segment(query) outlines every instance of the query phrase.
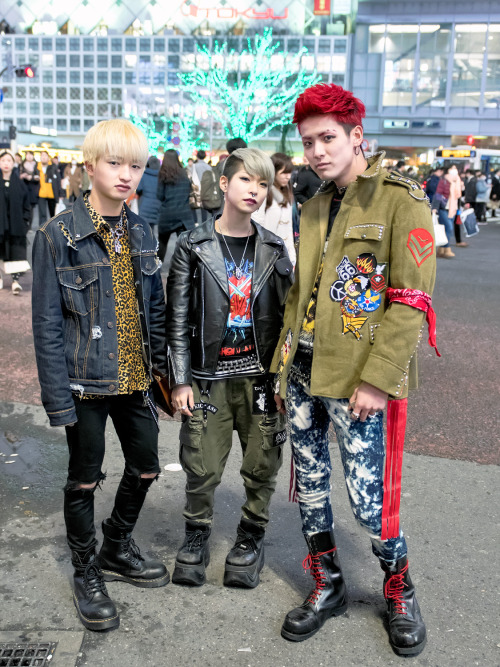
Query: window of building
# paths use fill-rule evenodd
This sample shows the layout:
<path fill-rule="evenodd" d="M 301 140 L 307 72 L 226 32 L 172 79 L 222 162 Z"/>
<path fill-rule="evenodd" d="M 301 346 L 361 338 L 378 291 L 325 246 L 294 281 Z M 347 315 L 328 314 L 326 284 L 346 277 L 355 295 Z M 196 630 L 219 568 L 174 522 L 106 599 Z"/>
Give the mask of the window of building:
<path fill-rule="evenodd" d="M 325 54 L 325 53 L 329 54 L 331 51 L 331 41 L 328 39 L 320 39 L 318 42 L 318 53 L 321 54 Z"/>
<path fill-rule="evenodd" d="M 83 58 L 83 64 L 84 68 L 94 68 L 94 56 L 92 55 L 84 55 Z"/>
<path fill-rule="evenodd" d="M 27 112 L 27 103 L 25 102 L 17 102 L 16 105 L 16 112 L 19 114 L 26 114 Z"/>
<path fill-rule="evenodd" d="M 54 127 L 54 121 L 53 117 L 46 117 L 44 120 L 44 124 L 43 122 L 44 127 L 46 127 L 50 129 Z"/>
<path fill-rule="evenodd" d="M 24 99 L 27 97 L 26 93 L 26 89 L 27 88 L 18 86 L 16 89 L 16 98 L 19 99 Z"/>
<path fill-rule="evenodd" d="M 97 91 L 97 99 L 100 100 L 107 100 L 108 98 L 108 89 L 106 88 L 98 88 Z"/>
<path fill-rule="evenodd" d="M 142 64 L 150 64 L 151 62 L 151 57 L 152 56 L 148 55 L 141 54 L 139 57 L 139 63 Z"/>
<path fill-rule="evenodd" d="M 81 112 L 81 108 L 80 104 L 75 103 L 71 103 L 70 106 L 70 115 L 75 116 L 80 116 Z"/>
<path fill-rule="evenodd" d="M 130 52 L 135 52 L 137 49 L 137 42 L 135 38 L 125 38 L 125 51 Z"/>
<path fill-rule="evenodd" d="M 139 74 L 139 84 L 146 85 L 150 85 L 151 83 L 151 73 L 148 71 L 140 71 Z"/>
<path fill-rule="evenodd" d="M 295 39 L 289 38 L 287 42 L 287 50 L 291 53 L 297 53 L 300 51 L 301 45 L 300 39 Z"/>
<path fill-rule="evenodd" d="M 30 120 L 30 124 L 33 126 L 41 126 L 41 121 L 39 117 L 34 117 L 33 115 Z"/>
<path fill-rule="evenodd" d="M 487 58 L 486 85 L 484 97 L 484 106 L 488 109 L 500 109 L 500 24 L 490 24 L 489 28 L 487 44 Z"/>
<path fill-rule="evenodd" d="M 80 49 L 80 40 L 77 38 L 71 37 L 69 40 L 69 50 L 72 51 L 79 51 Z"/>
<path fill-rule="evenodd" d="M 179 53 L 180 51 L 180 40 L 177 38 L 173 39 L 169 39 L 168 42 L 168 51 L 172 53 Z"/>
<path fill-rule="evenodd" d="M 165 83 L 165 72 L 163 71 L 154 71 L 153 74 L 153 84 L 156 85 L 162 85 L 162 87 Z"/>
<path fill-rule="evenodd" d="M 38 38 L 29 38 L 28 41 L 28 47 L 30 50 L 37 51 L 39 50 L 39 42 Z"/>
<path fill-rule="evenodd" d="M 125 83 L 130 85 L 134 85 L 136 81 L 136 76 L 135 72 L 125 72 Z"/>
<path fill-rule="evenodd" d="M 135 55 L 127 55 L 129 54 L 125 55 L 125 64 L 126 68 L 135 68 L 137 64 L 137 56 Z"/>
<path fill-rule="evenodd" d="M 31 115 L 40 113 L 40 103 L 38 102 L 31 102 L 30 105 L 30 113 Z"/>
<path fill-rule="evenodd" d="M 166 63 L 166 57 L 165 55 L 155 54 L 153 57 L 153 65 L 158 68 L 164 68 Z"/>
<path fill-rule="evenodd" d="M 122 50 L 122 39 L 116 38 L 112 38 L 111 41 L 111 51 L 116 52 L 121 52 Z"/>
<path fill-rule="evenodd" d="M 56 56 L 56 67 L 59 68 L 65 68 L 66 66 L 67 58 L 66 60 L 66 55 L 58 54 Z"/>
<path fill-rule="evenodd" d="M 98 68 L 107 68 L 108 66 L 108 56 L 106 55 L 98 55 L 97 58 L 97 64 Z"/>
<path fill-rule="evenodd" d="M 340 55 L 334 55 L 332 58 L 332 71 L 337 72 L 345 72 L 347 68 L 346 56 Z"/>
<path fill-rule="evenodd" d="M 73 132 L 79 132 L 81 129 L 81 123 L 80 119 L 71 119 L 70 122 L 70 130 Z"/>
<path fill-rule="evenodd" d="M 104 117 L 108 117 L 109 115 L 109 106 L 106 104 L 98 104 L 97 106 L 97 110 L 98 116 L 102 118 Z"/>
<path fill-rule="evenodd" d="M 66 39 L 62 38 L 56 38 L 55 41 L 55 47 L 56 51 L 66 51 L 66 47 L 67 43 Z"/>
<path fill-rule="evenodd" d="M 139 50 L 142 52 L 150 52 L 151 50 L 151 40 L 148 38 L 141 38 L 139 41 Z"/>
<path fill-rule="evenodd" d="M 56 88 L 56 98 L 59 99 L 66 99 L 67 97 L 67 89 L 63 87 L 60 87 Z"/>
<path fill-rule="evenodd" d="M 16 38 L 15 41 L 15 47 L 17 51 L 21 51 L 25 49 L 26 47 L 26 42 L 24 38 Z"/>
<path fill-rule="evenodd" d="M 67 129 L 67 119 L 57 118 L 57 130 L 60 131 L 66 131 Z"/>
<path fill-rule="evenodd" d="M 99 71 L 97 74 L 97 83 L 100 84 L 108 84 L 108 72 L 106 71 Z"/>
<path fill-rule="evenodd" d="M 111 71 L 111 83 L 117 85 L 121 85 L 122 83 L 122 72 Z"/>
<path fill-rule="evenodd" d="M 79 84 L 81 79 L 80 71 L 70 71 L 69 75 L 69 79 L 70 83 L 75 84 Z"/>
<path fill-rule="evenodd" d="M 43 83 L 52 83 L 53 81 L 53 72 L 49 70 L 44 70 L 42 73 L 42 79 Z"/>
<path fill-rule="evenodd" d="M 176 72 L 168 72 L 168 76 L 167 80 L 169 86 L 178 86 L 179 84 L 179 79 Z"/>
<path fill-rule="evenodd" d="M 166 44 L 165 39 L 160 39 L 160 38 L 154 40 L 154 51 L 162 53 L 165 52 L 165 48 Z"/>
<path fill-rule="evenodd" d="M 94 124 L 94 123 L 93 119 L 90 119 L 86 118 L 85 120 L 84 118 L 83 125 L 84 131 L 86 131 L 90 129 Z"/>
<path fill-rule="evenodd" d="M 46 99 L 53 99 L 53 89 L 48 87 L 44 87 L 43 90 L 43 98 Z"/>
<path fill-rule="evenodd" d="M 168 68 L 171 69 L 178 70 L 180 67 L 180 58 L 177 54 L 172 56 L 168 56 Z"/>
<path fill-rule="evenodd" d="M 53 103 L 44 102 L 43 105 L 43 112 L 44 116 L 49 116 L 53 115 L 54 106 Z"/>
<path fill-rule="evenodd" d="M 69 94 L 70 99 L 80 99 L 81 97 L 81 92 L 80 88 L 72 87 L 70 89 L 70 96 Z"/>
<path fill-rule="evenodd" d="M 84 38 L 83 41 L 83 51 L 88 52 L 93 52 L 94 50 L 94 39 L 92 38 Z"/>
<path fill-rule="evenodd" d="M 42 67 L 47 68 L 53 67 L 54 63 L 54 55 L 52 54 L 43 54 L 42 57 Z"/>
<path fill-rule="evenodd" d="M 335 54 L 340 53 L 346 53 L 347 51 L 347 41 L 346 39 L 342 39 L 336 38 L 334 42 L 334 52 Z"/>
<path fill-rule="evenodd" d="M 111 67 L 114 68 L 121 68 L 122 66 L 122 56 L 120 55 L 112 55 L 111 58 Z"/>
<path fill-rule="evenodd" d="M 40 98 L 40 88 L 37 86 L 30 86 L 29 90 L 30 92 L 30 99 L 35 99 L 39 100 Z"/>
<path fill-rule="evenodd" d="M 121 101 L 122 97 L 122 92 L 121 88 L 112 88 L 111 91 L 111 99 L 113 100 L 117 100 Z"/>
<path fill-rule="evenodd" d="M 42 38 L 42 50 L 45 51 L 52 51 L 53 49 L 53 42 L 52 38 Z"/>
<path fill-rule="evenodd" d="M 184 38 L 183 41 L 183 52 L 186 53 L 193 52 L 194 54 L 195 48 L 195 43 L 194 39 L 190 38 Z"/>
<path fill-rule="evenodd" d="M 107 51 L 108 49 L 108 40 L 105 38 L 99 38 L 98 36 L 97 41 L 97 51 L 100 52 Z"/>
<path fill-rule="evenodd" d="M 80 66 L 80 56 L 75 54 L 71 54 L 69 57 L 70 61 L 70 67 L 75 68 L 79 68 Z"/>
<path fill-rule="evenodd" d="M 330 72 L 331 70 L 331 57 L 329 56 L 324 56 L 320 55 L 317 57 L 316 64 L 316 68 L 318 72 Z"/>
<path fill-rule="evenodd" d="M 56 106 L 57 115 L 59 116 L 63 116 L 67 115 L 67 104 L 65 103 L 57 103 Z"/>
<path fill-rule="evenodd" d="M 486 44 L 487 24 L 473 24 L 471 25 L 455 25 L 455 42 L 454 46 L 452 84 L 450 103 L 452 107 L 473 107 L 478 108 L 480 105 L 482 77 L 484 61 L 484 52 Z"/>
<path fill-rule="evenodd" d="M 94 116 L 95 114 L 95 104 L 85 103 L 83 106 L 83 110 L 84 116 Z"/>
<path fill-rule="evenodd" d="M 92 88 L 84 88 L 83 91 L 83 99 L 86 100 L 94 100 L 94 89 Z"/>
<path fill-rule="evenodd" d="M 333 74 L 332 77 L 332 83 L 336 84 L 337 85 L 344 86 L 345 84 L 345 76 L 341 74 Z"/>
<path fill-rule="evenodd" d="M 56 83 L 66 83 L 67 79 L 67 74 L 65 70 L 57 70 L 56 73 Z"/>
<path fill-rule="evenodd" d="M 84 84 L 93 84 L 94 82 L 94 72 L 92 71 L 84 71 L 83 74 L 83 80 Z"/>

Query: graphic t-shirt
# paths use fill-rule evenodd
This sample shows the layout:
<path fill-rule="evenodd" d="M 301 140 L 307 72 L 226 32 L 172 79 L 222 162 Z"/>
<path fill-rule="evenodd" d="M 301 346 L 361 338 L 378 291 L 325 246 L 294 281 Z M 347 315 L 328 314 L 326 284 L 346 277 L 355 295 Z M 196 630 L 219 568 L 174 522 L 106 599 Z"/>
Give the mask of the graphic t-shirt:
<path fill-rule="evenodd" d="M 223 236 L 217 233 L 224 256 L 227 275 L 230 301 L 230 309 L 227 322 L 226 329 L 219 356 L 220 360 L 230 360 L 255 355 L 255 346 L 251 307 L 251 297 L 255 249 L 255 234 L 248 238 L 248 245 L 246 237 L 230 237 L 225 235 L 225 243 Z"/>
<path fill-rule="evenodd" d="M 328 227 L 322 258 L 310 300 L 308 305 L 306 311 L 299 336 L 299 347 L 305 352 L 312 354 L 314 339 L 314 332 L 317 301 L 317 297 L 323 269 L 325 255 L 328 247 L 329 237 L 335 218 L 339 211 L 342 200 L 343 194 L 335 194 L 332 200 L 330 209 Z"/>

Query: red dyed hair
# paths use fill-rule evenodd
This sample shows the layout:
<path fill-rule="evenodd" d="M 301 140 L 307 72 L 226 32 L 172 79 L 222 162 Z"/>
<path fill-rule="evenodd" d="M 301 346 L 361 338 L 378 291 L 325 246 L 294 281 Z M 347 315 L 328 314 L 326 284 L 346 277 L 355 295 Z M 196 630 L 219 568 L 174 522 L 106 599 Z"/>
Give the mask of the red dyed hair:
<path fill-rule="evenodd" d="M 340 85 L 320 83 L 305 90 L 298 98 L 295 107 L 293 122 L 299 124 L 309 116 L 319 114 L 329 114 L 333 116 L 335 121 L 345 126 L 349 126 L 349 130 L 358 125 L 362 126 L 362 120 L 366 114 L 365 105 L 349 91 L 344 89 Z"/>

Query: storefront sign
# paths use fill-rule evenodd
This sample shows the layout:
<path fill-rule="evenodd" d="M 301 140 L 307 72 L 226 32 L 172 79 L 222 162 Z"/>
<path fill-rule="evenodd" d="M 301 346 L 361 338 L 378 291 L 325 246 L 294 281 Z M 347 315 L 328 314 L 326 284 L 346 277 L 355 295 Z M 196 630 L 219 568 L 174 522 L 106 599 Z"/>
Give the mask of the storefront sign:
<path fill-rule="evenodd" d="M 436 151 L 436 157 L 449 158 L 463 158 L 476 157 L 476 151 L 469 149 L 440 149 Z"/>
<path fill-rule="evenodd" d="M 314 0 L 314 9 L 313 13 L 316 15 L 330 15 L 331 4 L 331 0 Z"/>
<path fill-rule="evenodd" d="M 398 120 L 400 119 L 393 120 L 385 119 L 383 122 L 384 129 L 410 129 L 410 120 Z"/>
<path fill-rule="evenodd" d="M 196 4 L 188 0 L 184 0 L 181 9 L 183 16 L 202 19 L 215 19 L 228 20 L 241 18 L 245 18 L 251 20 L 283 20 L 288 18 L 288 8 L 283 9 L 281 14 L 276 15 L 273 8 L 267 8 L 263 10 L 258 10 L 252 6 L 245 8 L 239 9 L 235 7 L 208 6 L 201 6 L 201 3 Z M 328 8 L 331 0 L 315 0 L 315 2 L 322 3 L 328 3 Z"/>

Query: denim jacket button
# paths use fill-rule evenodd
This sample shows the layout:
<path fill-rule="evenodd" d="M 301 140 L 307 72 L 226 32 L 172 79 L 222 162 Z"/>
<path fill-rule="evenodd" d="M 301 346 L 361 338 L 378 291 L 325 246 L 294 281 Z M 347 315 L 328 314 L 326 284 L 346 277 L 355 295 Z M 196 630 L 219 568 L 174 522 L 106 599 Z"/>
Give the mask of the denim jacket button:
<path fill-rule="evenodd" d="M 79 275 L 75 280 L 75 284 L 80 285 L 83 281 L 81 277 Z"/>
<path fill-rule="evenodd" d="M 113 324 L 112 322 L 108 322 L 107 325 L 108 328 L 111 329 L 113 328 Z"/>
<path fill-rule="evenodd" d="M 112 360 L 115 358 L 115 354 L 113 353 L 109 353 L 108 356 L 109 359 Z"/>
<path fill-rule="evenodd" d="M 113 392 L 115 389 L 116 388 L 114 384 L 110 384 L 108 388 L 110 392 Z"/>
<path fill-rule="evenodd" d="M 110 262 L 109 258 L 105 256 L 102 260 L 103 264 L 109 264 Z"/>
<path fill-rule="evenodd" d="M 106 290 L 105 294 L 106 294 L 107 297 L 111 297 L 112 292 L 110 291 L 112 290 Z"/>

